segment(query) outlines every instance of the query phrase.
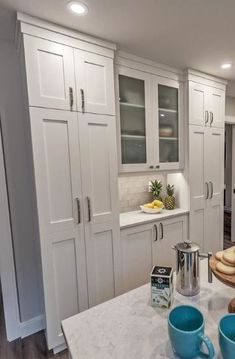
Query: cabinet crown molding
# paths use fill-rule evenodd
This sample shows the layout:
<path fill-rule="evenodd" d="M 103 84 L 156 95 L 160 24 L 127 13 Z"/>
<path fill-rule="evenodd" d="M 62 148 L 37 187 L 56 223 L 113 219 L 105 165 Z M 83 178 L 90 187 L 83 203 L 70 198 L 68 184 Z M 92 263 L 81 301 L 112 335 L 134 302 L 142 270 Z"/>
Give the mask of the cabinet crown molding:
<path fill-rule="evenodd" d="M 197 70 L 190 69 L 186 69 L 185 72 L 185 76 L 189 82 L 190 81 L 191 81 L 199 83 L 205 85 L 213 87 L 218 88 L 225 91 L 227 83 L 227 81 L 221 78 L 215 77 L 211 75 L 197 71 Z"/>
<path fill-rule="evenodd" d="M 114 58 L 114 52 L 116 49 L 116 45 L 107 41 L 90 36 L 65 27 L 31 16 L 23 13 L 17 12 L 17 23 L 16 41 L 18 40 L 20 33 L 26 34 L 56 42 L 72 47 L 78 48 L 87 51 L 103 55 L 109 57 Z"/>
<path fill-rule="evenodd" d="M 116 52 L 115 59 L 115 64 L 130 68 L 144 72 L 167 78 L 172 79 L 178 81 L 183 81 L 184 72 L 182 70 L 178 69 L 162 64 L 156 62 L 145 58 L 134 55 L 124 51 L 119 50 Z"/>

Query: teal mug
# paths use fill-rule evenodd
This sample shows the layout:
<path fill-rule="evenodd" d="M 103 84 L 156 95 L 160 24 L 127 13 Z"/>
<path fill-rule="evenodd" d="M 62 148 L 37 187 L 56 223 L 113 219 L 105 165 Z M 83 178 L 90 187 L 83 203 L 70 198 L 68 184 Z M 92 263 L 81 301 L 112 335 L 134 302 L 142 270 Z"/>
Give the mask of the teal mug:
<path fill-rule="evenodd" d="M 227 314 L 221 318 L 219 325 L 219 342 L 222 355 L 224 359 L 235 359 L 235 314 Z"/>
<path fill-rule="evenodd" d="M 184 359 L 191 359 L 197 356 L 203 355 L 204 358 L 214 358 L 215 354 L 214 347 L 211 341 L 208 337 L 204 335 L 204 319 L 202 313 L 195 307 L 188 305 L 181 305 L 172 309 L 168 317 L 168 331 L 172 347 L 175 353 L 179 356 Z M 206 345 L 208 352 L 207 354 L 201 352 L 201 346 L 203 343 Z"/>

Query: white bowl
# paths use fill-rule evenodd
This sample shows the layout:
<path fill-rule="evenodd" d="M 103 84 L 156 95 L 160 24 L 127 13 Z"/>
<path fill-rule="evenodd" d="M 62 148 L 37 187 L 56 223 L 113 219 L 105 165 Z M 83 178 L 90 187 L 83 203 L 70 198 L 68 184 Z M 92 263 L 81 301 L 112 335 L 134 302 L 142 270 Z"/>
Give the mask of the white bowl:
<path fill-rule="evenodd" d="M 146 213 L 150 214 L 154 214 L 162 212 L 162 211 L 164 207 L 162 208 L 149 208 L 142 206 L 140 206 L 141 210 Z"/>

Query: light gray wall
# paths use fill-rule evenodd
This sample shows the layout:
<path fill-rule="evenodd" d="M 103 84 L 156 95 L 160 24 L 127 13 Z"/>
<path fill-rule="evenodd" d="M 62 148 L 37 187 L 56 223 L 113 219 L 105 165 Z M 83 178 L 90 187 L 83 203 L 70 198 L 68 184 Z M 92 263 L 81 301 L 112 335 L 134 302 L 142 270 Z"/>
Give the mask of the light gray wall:
<path fill-rule="evenodd" d="M 17 275 L 17 283 L 21 322 L 24 322 L 43 313 L 42 287 L 40 261 L 39 246 L 37 223 L 32 161 L 30 147 L 30 143 L 29 132 L 25 125 L 24 111 L 23 106 L 19 59 L 13 42 L 0 39 L 0 107 L 2 122 L 3 137 L 9 194 L 13 236 L 13 245 L 15 260 L 15 264 Z"/>

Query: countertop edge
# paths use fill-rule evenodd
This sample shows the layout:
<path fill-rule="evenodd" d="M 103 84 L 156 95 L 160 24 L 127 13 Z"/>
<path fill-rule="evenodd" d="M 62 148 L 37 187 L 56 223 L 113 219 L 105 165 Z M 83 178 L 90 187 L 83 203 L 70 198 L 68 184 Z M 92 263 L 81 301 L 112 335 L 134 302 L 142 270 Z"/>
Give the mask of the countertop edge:
<path fill-rule="evenodd" d="M 175 210 L 170 210 L 166 212 L 154 215 L 155 214 L 151 215 L 154 217 L 150 218 L 149 219 L 150 214 L 149 216 L 147 213 L 147 217 L 142 219 L 138 218 L 135 217 L 143 214 L 143 216 L 145 215 L 145 214 L 140 211 L 126 212 L 120 214 L 120 230 L 128 228 L 139 225 L 147 224 L 153 222 L 166 219 L 175 217 L 189 213 L 189 209 L 181 209 L 179 208 Z M 133 220 L 127 221 L 130 223 L 123 223 L 126 222 L 126 218 L 125 221 L 122 217 L 128 216 L 130 219 L 131 215 L 133 215 Z"/>

